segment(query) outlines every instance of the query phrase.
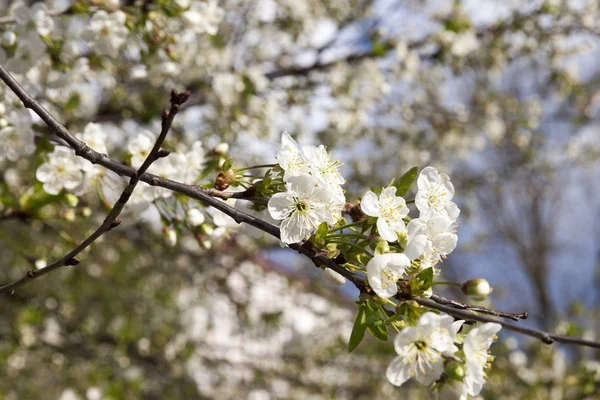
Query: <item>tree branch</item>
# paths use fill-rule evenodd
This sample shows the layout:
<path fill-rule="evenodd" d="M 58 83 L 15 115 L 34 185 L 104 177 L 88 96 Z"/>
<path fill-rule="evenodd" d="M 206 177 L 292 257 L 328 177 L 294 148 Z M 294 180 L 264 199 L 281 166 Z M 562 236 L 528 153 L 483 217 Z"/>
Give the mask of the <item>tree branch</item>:
<path fill-rule="evenodd" d="M 0 293 L 13 293 L 15 288 L 64 266 L 75 266 L 81 262 L 75 257 L 88 247 L 96 240 L 105 233 L 119 225 L 121 221 L 117 218 L 125 206 L 141 177 L 147 170 L 154 161 L 169 154 L 165 152 L 161 152 L 161 147 L 169 131 L 175 116 L 179 110 L 180 105 L 184 103 L 189 96 L 189 93 L 178 94 L 174 91 L 171 95 L 171 108 L 163 111 L 162 129 L 152 149 L 143 163 L 137 171 L 132 174 L 129 182 L 109 213 L 105 218 L 102 224 L 88 237 L 80 244 L 63 257 L 51 264 L 39 270 L 30 270 L 20 279 L 4 286 L 0 287 Z"/>
<path fill-rule="evenodd" d="M 452 307 L 453 308 L 477 312 L 484 314 L 510 319 L 516 321 L 528 318 L 528 312 L 518 313 L 513 313 L 498 311 L 490 309 L 480 306 L 459 302 L 449 298 L 435 294 L 434 294 L 429 298 L 439 304 Z"/>
<path fill-rule="evenodd" d="M 600 348 L 600 342 L 551 333 L 545 331 L 529 328 L 519 326 L 497 319 L 472 313 L 471 311 L 457 309 L 449 306 L 437 303 L 431 299 L 421 298 L 413 298 L 413 300 L 425 307 L 438 310 L 461 319 L 486 323 L 491 322 L 500 324 L 503 328 L 529 336 L 537 338 L 546 344 L 551 344 L 555 342 L 570 344 L 574 344 L 596 348 Z"/>
<path fill-rule="evenodd" d="M 279 228 L 249 214 L 239 211 L 211 195 L 215 193 L 213 189 L 207 189 L 174 181 L 147 173 L 139 173 L 134 169 L 111 159 L 106 155 L 100 154 L 75 137 L 26 92 L 2 66 L 0 66 L 0 77 L 15 93 L 23 101 L 24 105 L 38 114 L 55 133 L 72 147 L 78 155 L 93 163 L 101 165 L 120 175 L 130 176 L 135 183 L 140 180 L 155 186 L 159 186 L 195 199 L 207 206 L 213 207 L 228 215 L 238 223 L 247 223 L 279 239 L 280 235 Z M 490 314 L 495 311 L 456 302 L 451 302 L 440 296 L 435 296 L 436 301 L 452 304 L 452 306 L 441 304 L 433 300 L 424 298 L 408 298 L 425 307 L 438 310 L 459 318 L 472 321 L 498 323 L 506 329 L 537 338 L 547 344 L 556 342 L 600 348 L 600 342 L 597 342 L 550 333 L 539 330 L 521 327 L 496 319 L 474 313 L 469 310 Z M 341 266 L 337 262 L 318 250 L 314 250 L 309 242 L 302 244 L 291 244 L 290 248 L 308 257 L 318 267 L 324 266 L 342 275 L 351 282 L 363 293 L 373 294 L 372 289 L 366 285 L 364 277 Z M 80 249 L 83 243 L 62 259 L 30 275 L 32 271 L 20 280 L 0 288 L 0 293 L 8 291 L 46 273 L 68 264 L 82 250 L 101 235 L 101 233 L 93 239 L 88 238 L 86 246 Z M 109 227 L 115 219 L 110 217 L 117 206 L 117 203 L 102 226 L 110 220 Z M 497 316 L 512 315 L 521 315 L 524 319 L 524 314 L 515 314 L 495 312 Z M 399 301 L 408 299 L 398 295 Z M 155 146 L 155 150 L 161 146 Z M 165 126 L 163 121 L 163 131 Z"/>

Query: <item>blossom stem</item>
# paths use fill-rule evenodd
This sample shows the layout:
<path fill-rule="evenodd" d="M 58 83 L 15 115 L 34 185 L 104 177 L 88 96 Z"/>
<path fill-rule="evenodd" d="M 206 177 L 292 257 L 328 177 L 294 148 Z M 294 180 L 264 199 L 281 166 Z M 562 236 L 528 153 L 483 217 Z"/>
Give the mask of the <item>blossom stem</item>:
<path fill-rule="evenodd" d="M 352 247 L 358 249 L 366 254 L 370 257 L 372 258 L 374 256 L 367 251 L 366 251 L 364 247 L 358 246 L 357 244 L 349 242 L 338 240 L 332 240 L 329 242 L 333 243 L 337 243 L 351 246 Z"/>
<path fill-rule="evenodd" d="M 437 282 L 433 282 L 432 285 L 449 285 L 459 287 L 463 286 L 459 283 L 450 281 L 435 281 Z"/>
<path fill-rule="evenodd" d="M 239 169 L 236 169 L 236 173 L 244 171 L 253 169 L 266 168 L 272 168 L 276 166 L 278 164 L 266 164 L 262 165 L 257 165 L 243 168 Z"/>
<path fill-rule="evenodd" d="M 336 228 L 335 228 L 329 231 L 332 232 L 339 231 L 350 227 L 359 225 L 363 223 L 364 221 L 360 220 L 362 221 L 359 221 L 347 224 L 343 226 Z"/>
<path fill-rule="evenodd" d="M 356 233 L 358 234 L 329 234 L 325 236 L 326 240 L 328 238 L 337 238 L 352 237 L 359 238 L 363 239 L 368 237 L 367 236 L 362 234 Z"/>

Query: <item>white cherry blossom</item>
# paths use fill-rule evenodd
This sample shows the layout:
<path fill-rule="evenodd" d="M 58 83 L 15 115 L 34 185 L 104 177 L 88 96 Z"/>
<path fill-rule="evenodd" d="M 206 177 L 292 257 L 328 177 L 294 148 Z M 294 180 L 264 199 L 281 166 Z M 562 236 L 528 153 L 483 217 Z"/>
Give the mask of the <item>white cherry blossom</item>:
<path fill-rule="evenodd" d="M 218 6 L 218 1 L 212 0 L 206 2 L 193 2 L 188 10 L 183 13 L 182 20 L 187 27 L 198 33 L 206 33 L 210 35 L 215 35 L 218 31 L 218 26 L 225 16 L 225 11 Z"/>
<path fill-rule="evenodd" d="M 40 166 L 36 172 L 36 178 L 43 183 L 43 189 L 48 193 L 54 195 L 58 195 L 63 188 L 71 192 L 82 185 L 84 180 L 84 160 L 76 155 L 72 149 L 64 146 L 56 146 L 52 152 L 48 154 L 48 161 Z"/>
<path fill-rule="evenodd" d="M 466 335 L 463 346 L 466 362 L 466 366 L 464 382 L 468 394 L 472 396 L 477 396 L 480 392 L 485 382 L 485 374 L 484 370 L 492 357 L 489 353 L 489 348 L 496 338 L 496 335 L 501 328 L 501 325 L 496 323 L 485 323 L 473 329 Z"/>
<path fill-rule="evenodd" d="M 460 211 L 454 202 L 451 201 L 454 195 L 454 188 L 447 174 L 439 173 L 434 167 L 428 166 L 421 171 L 417 180 L 418 191 L 415 198 L 415 205 L 420 212 L 420 216 L 425 217 L 439 214 L 448 215 L 453 221 L 458 218 Z"/>
<path fill-rule="evenodd" d="M 326 147 L 322 145 L 318 147 L 310 145 L 302 146 L 301 153 L 304 158 L 309 165 L 313 176 L 323 179 L 327 184 L 334 185 L 341 185 L 345 183 L 345 180 L 339 170 L 341 163 L 337 160 L 333 158 L 332 154 L 327 152 Z"/>
<path fill-rule="evenodd" d="M 291 177 L 286 185 L 286 192 L 278 193 L 272 196 L 268 203 L 268 209 L 272 218 L 282 221 L 280 228 L 281 232 L 281 239 L 283 243 L 288 244 L 297 243 L 310 237 L 321 223 L 328 221 L 331 217 L 327 209 L 327 206 L 331 198 L 331 194 L 324 188 L 318 185 L 318 181 L 314 177 L 305 174 Z"/>
<path fill-rule="evenodd" d="M 54 22 L 48 14 L 47 6 L 42 2 L 35 3 L 30 8 L 25 4 L 19 0 L 12 9 L 12 13 L 15 18 L 16 25 L 26 30 L 30 28 L 34 29 L 39 35 L 46 36 L 50 34 L 54 28 Z"/>
<path fill-rule="evenodd" d="M 89 46 L 93 48 L 94 52 L 100 55 L 104 55 L 115 58 L 118 54 L 119 50 L 126 41 L 129 31 L 125 25 L 126 19 L 125 13 L 118 11 L 109 14 L 105 10 L 100 10 L 95 13 L 90 21 L 88 26 L 82 35 L 82 38 L 87 41 Z"/>
<path fill-rule="evenodd" d="M 445 314 L 440 315 L 428 311 L 420 317 L 416 326 L 404 328 L 396 337 L 394 341 L 394 346 L 398 355 L 389 366 L 386 372 L 387 379 L 395 386 L 400 386 L 411 378 L 415 378 L 420 384 L 428 385 L 440 378 L 444 369 L 444 362 L 443 355 L 451 356 L 457 349 L 454 344 L 456 333 L 464 321 L 453 321 L 452 317 Z"/>
<path fill-rule="evenodd" d="M 443 258 L 452 252 L 457 246 L 458 237 L 456 234 L 456 222 L 445 215 L 440 214 L 429 218 L 420 218 L 411 220 L 407 228 L 407 245 L 405 252 L 410 259 L 414 260 L 422 256 L 421 268 L 426 268 L 433 266 Z"/>
<path fill-rule="evenodd" d="M 34 133 L 31 127 L 32 120 L 29 112 L 25 109 L 18 109 L 20 110 L 10 112 L 5 118 L 9 125 L 0 129 L 0 161 L 6 158 L 11 161 L 15 161 L 24 155 L 32 154 L 35 150 Z"/>
<path fill-rule="evenodd" d="M 377 228 L 381 237 L 390 242 L 398 241 L 398 236 L 397 232 L 406 233 L 406 225 L 402 219 L 408 215 L 409 210 L 404 199 L 396 195 L 396 187 L 388 187 L 382 191 L 378 198 L 373 191 L 368 191 L 363 197 L 360 204 L 363 212 L 367 215 L 373 217 L 377 217 Z"/>
<path fill-rule="evenodd" d="M 287 132 L 283 132 L 281 139 L 281 145 L 276 157 L 278 163 L 284 171 L 284 181 L 288 181 L 290 177 L 297 176 L 301 174 L 309 174 L 311 170 L 309 165 L 303 156 L 296 141 Z"/>
<path fill-rule="evenodd" d="M 155 136 L 149 130 L 144 130 L 139 133 L 137 137 L 130 141 L 128 145 L 128 150 L 131 156 L 130 164 L 134 167 L 140 167 L 149 154 L 154 145 L 155 141 Z"/>
<path fill-rule="evenodd" d="M 397 282 L 402 276 L 406 268 L 410 265 L 410 261 L 406 255 L 399 253 L 387 253 L 374 256 L 367 264 L 366 268 L 369 284 L 378 295 L 383 298 L 389 298 L 395 295 L 398 291 Z"/>
<path fill-rule="evenodd" d="M 96 151 L 104 154 L 108 153 L 106 146 L 106 134 L 102 128 L 101 124 L 93 123 L 88 123 L 84 129 L 83 133 L 76 135 L 76 136 L 83 141 L 90 147 Z"/>

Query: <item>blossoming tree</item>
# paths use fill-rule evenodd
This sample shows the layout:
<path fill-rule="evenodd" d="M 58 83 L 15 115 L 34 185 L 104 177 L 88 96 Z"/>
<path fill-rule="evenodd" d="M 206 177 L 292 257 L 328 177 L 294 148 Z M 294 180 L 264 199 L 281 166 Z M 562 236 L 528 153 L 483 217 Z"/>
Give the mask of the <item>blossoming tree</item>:
<path fill-rule="evenodd" d="M 443 30 L 418 41 L 398 40 L 381 13 L 384 4 L 369 5 L 382 21 L 367 32 L 369 48 L 348 49 L 344 37 L 363 22 L 361 10 L 371 2 L 292 5 L 269 1 L 232 6 L 214 1 L 178 1 L 13 3 L 1 19 L 0 78 L 5 83 L 0 111 L 0 160 L 6 168 L 0 192 L 1 220 L 16 220 L 45 239 L 29 251 L 2 232 L 15 266 L 2 273 L 7 282 L 0 289 L 10 302 L 27 289 L 56 278 L 60 272 L 38 280 L 52 271 L 89 268 L 97 276 L 132 252 L 154 254 L 155 249 L 131 248 L 135 236 L 158 228 L 164 241 L 164 257 L 210 257 L 211 249 L 222 253 L 224 237 L 239 239 L 238 247 L 253 246 L 246 238 L 279 240 L 282 246 L 309 259 L 329 283 L 355 287 L 354 323 L 342 336 L 349 353 L 357 350 L 368 332 L 398 354 L 387 367 L 386 378 L 395 387 L 414 381 L 446 399 L 480 395 L 494 359 L 489 349 L 502 328 L 550 343 L 557 342 L 600 348 L 594 339 L 548 332 L 519 324 L 528 312 L 504 312 L 440 294 L 439 286 L 457 286 L 474 301 L 484 301 L 492 291 L 488 281 L 477 278 L 460 283 L 444 281 L 446 259 L 459 245 L 460 197 L 449 177 L 428 163 L 460 171 L 448 153 L 465 159 L 481 148 L 482 127 L 490 141 L 508 140 L 510 145 L 529 150 L 533 134 L 511 137 L 506 125 L 522 111 L 531 131 L 536 107 L 502 116 L 496 101 L 474 98 L 472 121 L 463 108 L 449 106 L 417 67 L 428 58 L 444 60 L 448 67 L 462 73 L 481 62 L 492 70 L 528 48 L 509 49 L 511 29 L 544 32 L 544 19 L 566 35 L 577 29 L 594 32 L 596 22 L 586 19 L 586 10 L 569 10 L 572 19 L 564 18 L 560 7 L 551 1 L 525 13 L 520 10 L 483 29 L 471 25 L 460 5 L 449 5 L 428 15 L 442 24 Z M 151 347 L 161 347 L 166 362 L 182 356 L 191 369 L 216 355 L 184 352 L 187 344 L 206 340 L 223 347 L 216 333 L 236 317 L 231 304 L 253 303 L 262 274 L 253 264 L 246 270 L 214 278 L 228 288 L 229 302 L 198 273 L 191 276 L 215 301 L 213 315 L 196 306 L 192 289 L 181 290 L 177 301 L 187 306 L 184 321 L 163 320 L 150 339 L 143 337 L 116 362 L 125 369 L 131 358 L 153 364 Z M 273 293 L 262 297 L 260 319 L 278 314 L 300 334 L 311 335 L 317 321 L 294 325 L 294 314 L 271 303 L 284 298 L 281 279 L 272 278 Z M 169 397 L 193 396 L 196 389 L 210 398 L 220 376 L 193 374 L 194 386 L 183 377 Z M 350 176 L 342 176 L 342 164 L 316 137 L 357 157 L 360 164 Z M 125 396 L 122 388 L 96 387 L 111 379 L 98 372 L 90 380 L 98 383 L 86 392 L 88 398 Z M 60 348 L 64 341 L 55 318 L 45 320 L 44 342 Z M 320 330 L 351 321 L 351 316 L 338 310 L 334 300 L 320 312 L 336 314 Z M 416 96 L 402 99 L 400 109 L 390 103 L 393 82 Z M 122 320 L 112 319 L 106 331 L 136 337 Z M 23 369 L 24 356 L 10 350 L 9 373 Z M 24 327 L 33 326 L 40 313 L 34 307 L 20 315 Z M 274 385 L 270 391 L 253 391 L 255 398 L 292 395 Z M 365 132 L 374 144 L 384 138 L 378 150 L 360 154 Z M 488 75 L 477 82 L 491 99 L 495 93 Z M 27 327 L 20 330 L 25 348 L 36 343 Z M 50 238 L 63 239 L 70 248 L 41 246 Z M 91 247 L 105 253 L 96 265 L 88 255 Z M 176 323 L 188 332 L 185 338 L 164 327 Z M 278 367 L 253 364 L 253 371 L 275 373 Z M 298 305 L 316 313 L 319 297 Z M 576 85 L 563 74 L 551 81 L 556 85 Z M 111 253 L 107 242 L 120 231 L 125 231 Z M 384 122 L 399 111 L 404 122 L 398 125 Z M 165 282 L 148 282 L 157 298 Z M 14 259 L 16 254 L 32 266 L 24 270 Z M 99 335 L 99 340 L 119 343 L 113 334 Z M 92 318 L 87 329 L 103 332 Z M 65 222 L 56 235 L 53 219 Z M 75 392 L 65 391 L 60 398 L 77 398 Z M 92 230 L 93 223 L 104 210 L 106 215 Z M 205 135 L 190 134 L 193 130 L 215 131 Z M 388 185 L 363 187 L 387 179 Z M 250 306 L 246 318 L 257 323 Z M 397 157 L 406 172 L 398 175 Z M 323 347 L 335 336 L 324 334 Z M 26 296 L 43 296 L 41 288 Z M 85 235 L 70 227 L 85 226 Z M 54 311 L 59 306 L 49 301 L 47 308 Z M 422 154 L 423 141 L 432 151 Z M 67 319 L 68 307 L 57 314 Z M 141 393 L 154 391 L 149 383 Z M 479 108 L 487 117 L 478 121 Z M 268 341 L 256 343 L 268 350 Z M 247 378 L 242 368 L 239 382 Z"/>

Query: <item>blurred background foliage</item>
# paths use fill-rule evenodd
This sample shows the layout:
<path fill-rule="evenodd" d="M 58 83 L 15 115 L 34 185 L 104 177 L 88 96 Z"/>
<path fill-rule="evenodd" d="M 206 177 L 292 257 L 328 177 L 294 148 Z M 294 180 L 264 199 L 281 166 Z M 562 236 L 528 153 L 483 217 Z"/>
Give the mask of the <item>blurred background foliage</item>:
<path fill-rule="evenodd" d="M 16 52 L 34 44 L 30 25 L 18 25 L 10 15 L 16 4 L 0 0 L 0 33 L 15 32 L 17 44 L 3 42 L 0 60 L 71 132 L 81 132 L 88 122 L 99 122 L 106 133 L 110 157 L 126 160 L 126 143 L 144 128 L 156 131 L 171 88 L 192 90 L 192 99 L 176 120 L 169 148 L 184 149 L 200 139 L 208 153 L 222 142 L 228 143 L 235 165 L 273 162 L 281 131 L 292 132 L 300 143 L 325 143 L 343 161 L 349 200 L 358 198 L 368 186 L 382 186 L 412 167 L 431 164 L 451 175 L 462 212 L 458 250 L 442 266 L 443 277 L 460 282 L 475 277 L 486 277 L 496 289 L 487 303 L 510 312 L 530 311 L 530 325 L 598 340 L 600 269 L 599 121 L 600 117 L 600 12 L 596 1 L 460 1 L 334 0 L 128 1 L 46 1 L 53 23 L 39 54 Z M 251 240 L 228 220 L 195 234 L 177 223 L 177 213 L 166 212 L 171 203 L 156 202 L 143 211 L 130 207 L 120 228 L 108 233 L 83 255 L 81 266 L 65 268 L 22 288 L 0 301 L 0 399 L 72 399 L 289 398 L 428 398 L 429 394 L 415 386 L 392 388 L 383 373 L 393 356 L 392 343 L 365 342 L 350 357 L 345 350 L 355 311 L 355 291 L 324 284 L 321 272 L 269 239 Z M 36 120 L 36 153 L 14 161 L 0 160 L 0 280 L 6 283 L 63 255 L 97 226 L 106 213 L 103 182 L 85 196 L 46 195 L 34 173 L 52 147 L 46 127 Z M 496 359 L 482 398 L 598 399 L 600 372 L 599 352 L 567 346 L 547 346 L 503 332 L 494 350 Z M 128 36 L 115 55 L 102 54 L 81 37 L 93 14 L 101 10 L 113 11 L 125 11 Z M 174 248 L 166 245 L 162 228 L 174 225 L 178 240 Z M 12 110 L 17 102 L 2 84 L 2 107 Z M 206 23 L 201 30 L 187 11 L 199 6 Z M 447 294 L 459 299 L 461 294 L 448 288 Z"/>

